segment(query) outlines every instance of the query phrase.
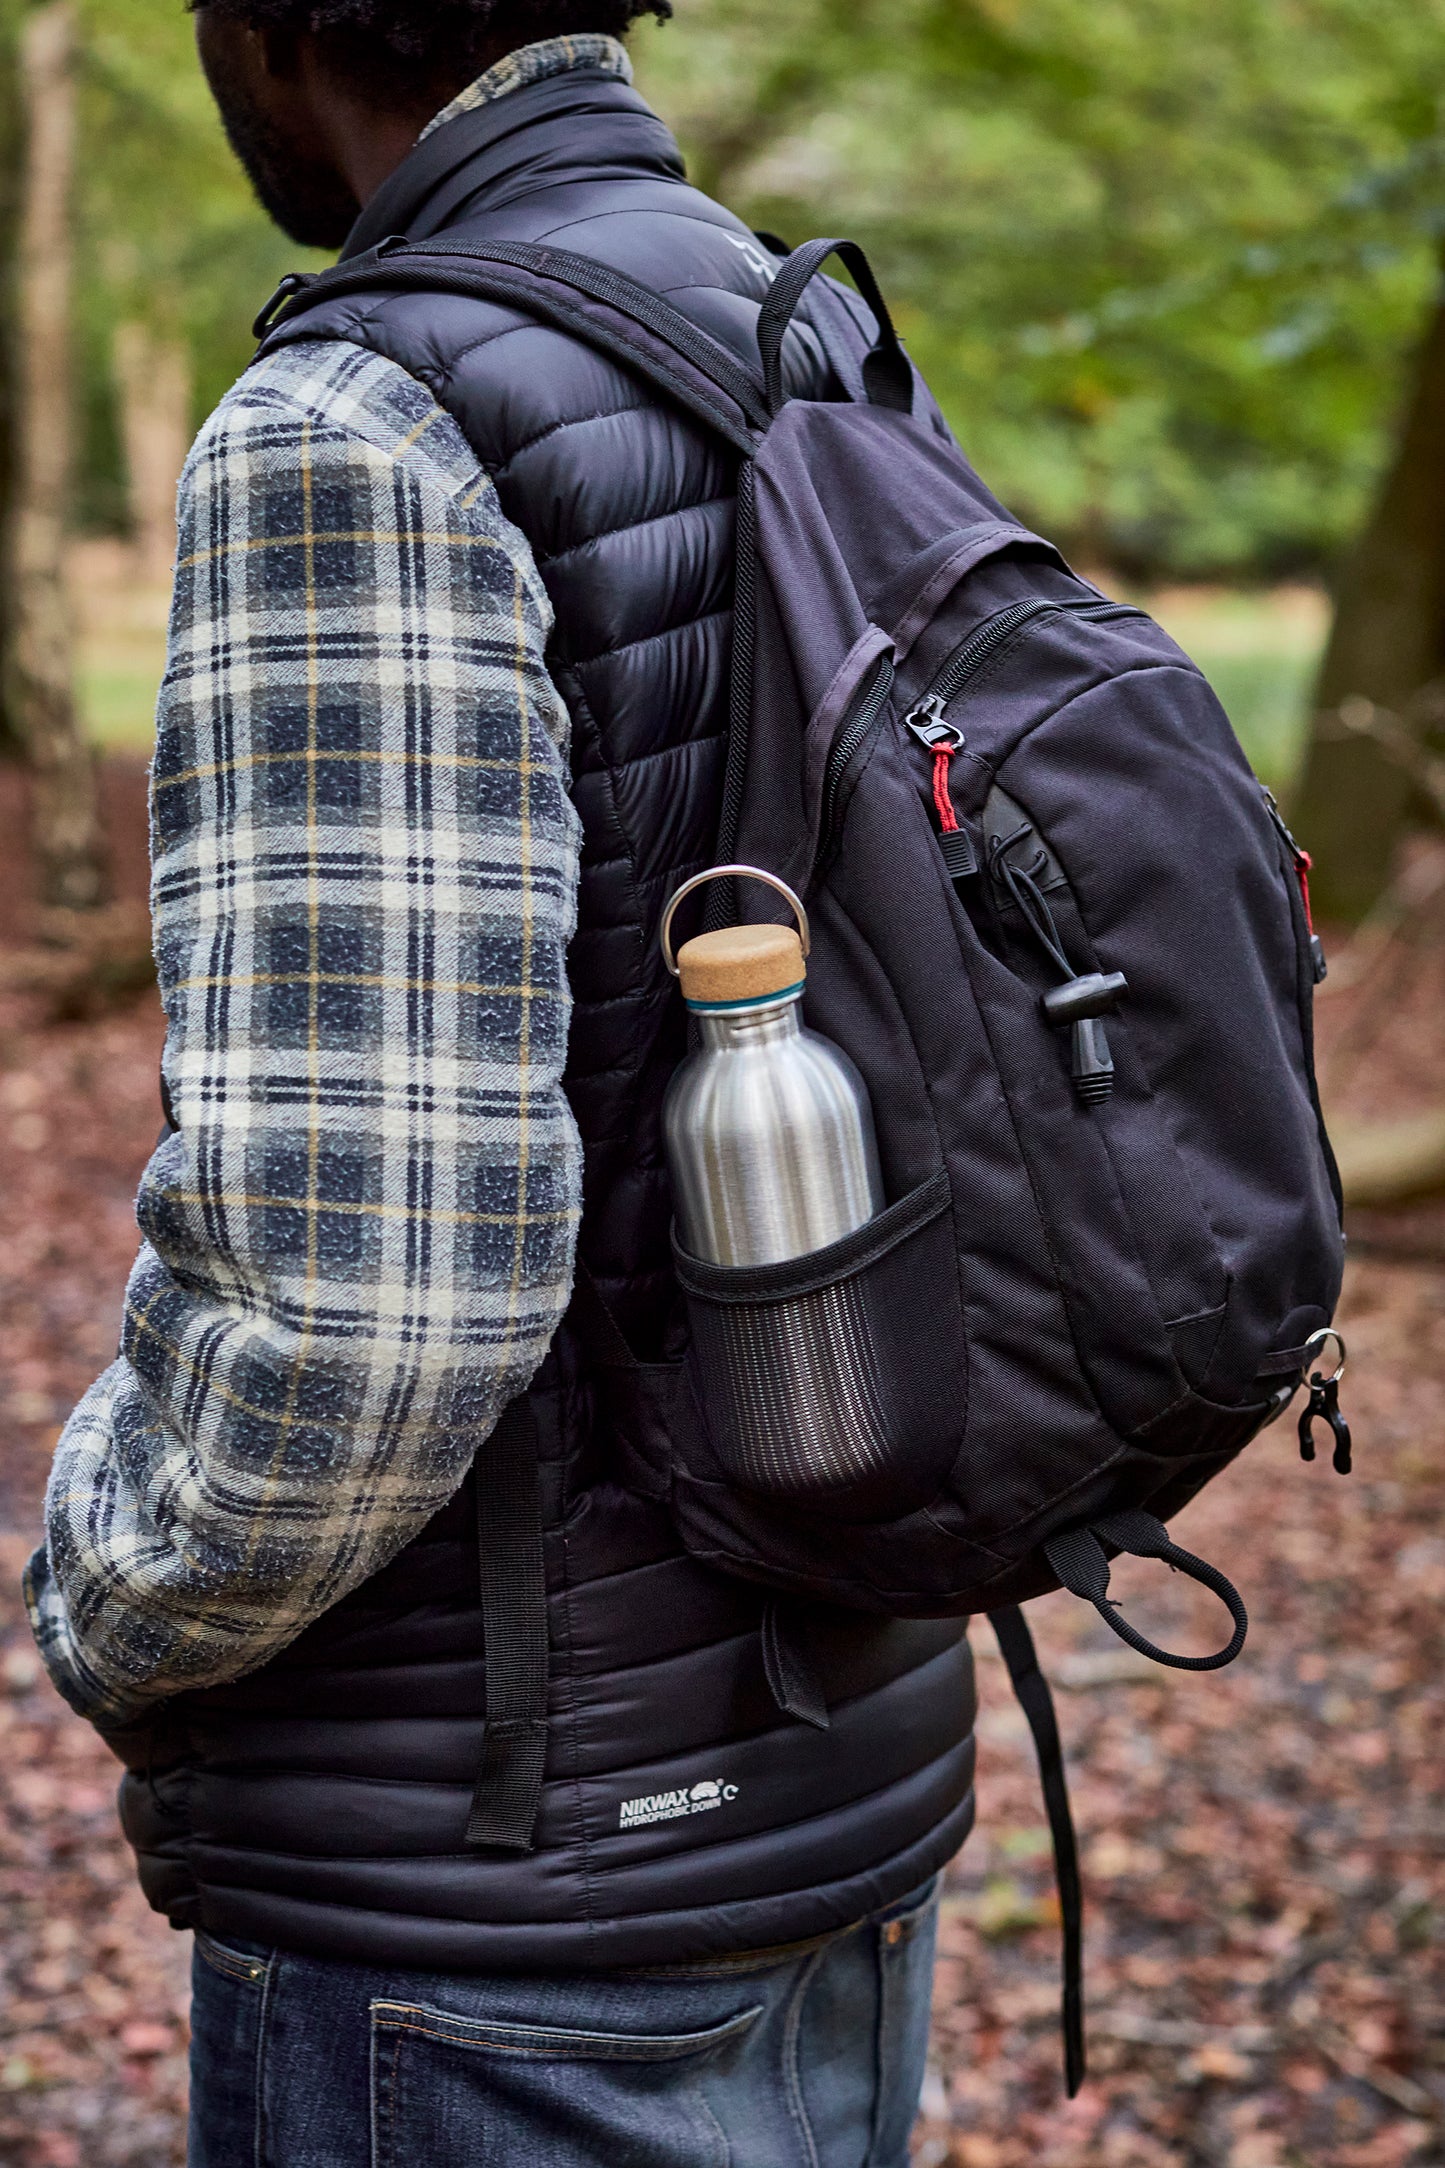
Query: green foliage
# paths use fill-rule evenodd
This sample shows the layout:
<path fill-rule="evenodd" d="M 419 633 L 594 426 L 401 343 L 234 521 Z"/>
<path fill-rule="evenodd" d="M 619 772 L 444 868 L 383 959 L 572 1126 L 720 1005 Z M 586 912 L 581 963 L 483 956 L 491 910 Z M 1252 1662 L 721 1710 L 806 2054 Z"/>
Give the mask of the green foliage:
<path fill-rule="evenodd" d="M 678 0 L 677 21 L 636 33 L 641 83 L 679 129 L 695 176 L 759 225 L 794 239 L 825 230 L 855 234 L 871 251 L 907 336 L 970 453 L 1000 494 L 1087 559 L 1144 574 L 1262 576 L 1323 565 L 1358 523 L 1445 233 L 1445 138 L 1439 56 L 1445 45 L 1444 0 L 842 0 Z M 130 315 L 183 332 L 195 357 L 198 416 L 246 364 L 253 310 L 300 253 L 267 225 L 230 156 L 195 63 L 183 0 L 79 0 L 85 31 L 79 202 L 85 520 L 105 527 L 123 518 L 112 367 L 113 327 Z M 23 13 L 22 0 L 0 0 L 0 34 Z"/>
<path fill-rule="evenodd" d="M 1328 626 L 1328 607 L 1318 588 L 1301 586 L 1242 592 L 1192 586 L 1144 592 L 1140 599 L 1205 672 L 1223 704 L 1256 773 L 1278 793 L 1288 793 L 1294 782 L 1308 725 L 1308 700 Z"/>
<path fill-rule="evenodd" d="M 1357 524 L 1433 273 L 1445 205 L 1439 63 L 1445 19 L 1439 0 L 936 0 L 679 0 L 677 22 L 638 37 L 645 86 L 678 127 L 697 175 L 755 223 L 793 238 L 844 231 L 868 246 L 912 346 L 970 453 L 1002 495 L 1084 555 L 1144 572 L 1261 574 L 1322 563 Z"/>
<path fill-rule="evenodd" d="M 78 312 L 83 430 L 79 513 L 86 526 L 105 528 L 124 524 L 124 488 L 115 409 L 113 341 L 117 325 L 131 319 L 185 339 L 193 357 L 197 422 L 243 369 L 252 350 L 250 322 L 282 272 L 310 260 L 265 220 L 231 154 L 195 59 L 191 20 L 180 0 L 79 0 L 83 38 L 77 190 Z"/>

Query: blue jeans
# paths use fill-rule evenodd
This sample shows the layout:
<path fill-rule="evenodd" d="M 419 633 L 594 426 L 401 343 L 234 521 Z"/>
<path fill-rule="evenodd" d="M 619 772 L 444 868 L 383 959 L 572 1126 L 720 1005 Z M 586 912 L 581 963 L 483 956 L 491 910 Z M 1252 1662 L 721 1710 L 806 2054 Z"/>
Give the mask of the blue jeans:
<path fill-rule="evenodd" d="M 195 1936 L 188 2168 L 904 2168 L 924 2070 L 937 1903 L 934 1883 L 901 1904 L 820 1942 L 721 1960 L 591 1976 L 466 1977 L 385 1973 Z"/>

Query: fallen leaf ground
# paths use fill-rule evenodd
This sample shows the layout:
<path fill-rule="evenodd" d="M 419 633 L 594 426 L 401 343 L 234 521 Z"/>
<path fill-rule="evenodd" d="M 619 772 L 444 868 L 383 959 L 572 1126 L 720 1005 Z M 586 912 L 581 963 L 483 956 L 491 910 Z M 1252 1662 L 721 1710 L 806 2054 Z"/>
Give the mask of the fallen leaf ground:
<path fill-rule="evenodd" d="M 1032 1607 L 1065 1734 L 1087 1877 L 1091 2077 L 1075 2102 L 1060 2099 L 1056 1931 L 1046 1837 L 1027 1735 L 985 1630 L 976 1636 L 982 1683 L 978 1831 L 951 1872 L 944 1904 L 934 2046 L 915 2158 L 927 2168 L 1387 2168 L 1445 2161 L 1445 1829 L 1441 1736 L 1445 1705 L 1445 1211 L 1425 1207 L 1363 1226 L 1343 1305 L 1357 1473 L 1301 1466 L 1288 1417 L 1175 1524 L 1181 1540 L 1225 1566 L 1246 1593 L 1253 1626 L 1245 1656 L 1219 1677 L 1153 1672 L 1064 1595 Z M 43 1681 L 22 1622 L 15 1583 L 37 1527 L 47 1458 L 64 1413 L 111 1354 L 134 1240 L 130 1198 L 158 1126 L 155 1075 L 162 1021 L 152 997 L 86 1023 L 45 1024 L 33 996 L 0 983 L 0 2162 L 11 2168 L 168 2168 L 183 2161 L 187 1948 L 141 1902 L 113 1816 L 114 1764 Z M 1338 1047 L 1336 1101 L 1373 1116 L 1427 1105 L 1445 1068 L 1445 923 L 1437 906 L 1380 952 L 1357 983 L 1320 1004 L 1325 1051 Z M 1210 1600 L 1146 1567 L 1126 1566 L 1114 1584 L 1145 1628 L 1208 1640 L 1217 1622 Z M 30 940 L 17 785 L 0 772 L 0 956 Z M 115 762 L 106 785 L 122 890 L 142 883 L 141 771 Z"/>

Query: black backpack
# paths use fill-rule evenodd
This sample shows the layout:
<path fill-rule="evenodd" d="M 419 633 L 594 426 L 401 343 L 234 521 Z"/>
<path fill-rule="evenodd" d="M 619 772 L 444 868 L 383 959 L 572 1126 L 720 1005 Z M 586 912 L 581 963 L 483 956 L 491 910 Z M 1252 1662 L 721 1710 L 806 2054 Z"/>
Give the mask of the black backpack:
<path fill-rule="evenodd" d="M 1243 1646 L 1246 1612 L 1226 1576 L 1171 1543 L 1163 1524 L 1283 1409 L 1327 1341 L 1341 1276 L 1340 1192 L 1314 1085 L 1310 1005 L 1324 962 L 1309 921 L 1306 866 L 1199 670 L 1141 610 L 1108 600 L 995 501 L 961 455 L 901 348 L 865 259 L 851 243 L 815 240 L 782 259 L 760 316 L 757 374 L 656 296 L 588 259 L 545 248 L 392 242 L 317 279 L 288 281 L 257 329 L 292 295 L 434 287 L 513 303 L 605 349 L 727 439 L 740 455 L 731 731 L 717 860 L 771 872 L 803 899 L 811 934 L 806 1017 L 858 1064 L 872 1098 L 888 1208 L 830 1249 L 779 1265 L 736 1270 L 676 1255 L 691 1328 L 685 1362 L 639 1367 L 585 1282 L 573 1310 L 607 1384 L 623 1480 L 665 1503 L 698 1558 L 780 1590 L 764 1635 L 776 1698 L 803 1721 L 828 1721 L 805 1651 L 808 1598 L 902 1615 L 990 1613 L 1039 1743 L 1065 1907 L 1068 2082 L 1081 2080 L 1077 1877 L 1056 1729 L 1018 1604 L 1062 1583 L 1137 1649 L 1182 1668 L 1213 1669 Z M 1158 1558 L 1212 1587 L 1232 1613 L 1232 1637 L 1216 1654 L 1189 1658 L 1154 1648 L 1108 1601 L 1109 1559 L 1121 1550 Z M 779 1352 L 796 1339 L 824 1344 L 865 1427 L 849 1480 L 819 1489 L 771 1381 Z M 808 321 L 849 397 L 827 403 L 785 397 L 783 336 L 808 288 Z M 778 916 L 771 889 L 730 875 L 712 884 L 710 920 Z M 489 1615 L 489 1710 L 536 1704 L 535 1623 L 530 1675 L 495 1673 Z M 480 1818 L 486 1842 L 529 1842 L 525 1797 Z M 1348 1436 L 1322 1366 L 1300 1429 L 1326 1416 L 1346 1468 Z M 861 332 L 857 298 L 815 274 L 835 248 L 853 273 L 877 334 Z"/>

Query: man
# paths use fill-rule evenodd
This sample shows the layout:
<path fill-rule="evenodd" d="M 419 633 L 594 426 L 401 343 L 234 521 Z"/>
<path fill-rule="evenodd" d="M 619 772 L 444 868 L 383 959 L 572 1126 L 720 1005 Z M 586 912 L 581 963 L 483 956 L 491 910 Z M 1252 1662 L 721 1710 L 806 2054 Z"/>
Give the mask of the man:
<path fill-rule="evenodd" d="M 51 1675 L 127 1763 L 121 1809 L 151 1902 L 196 1936 L 191 2157 L 198 2168 L 621 2164 L 900 2168 L 922 2076 L 936 1876 L 972 1815 L 972 1676 L 960 1627 L 812 1610 L 804 1623 L 829 1712 L 826 1726 L 784 1713 L 767 1594 L 689 1560 L 615 1409 L 619 1360 L 666 1361 L 678 1347 L 659 1109 L 686 1030 L 655 936 L 667 895 L 712 856 L 726 728 L 734 456 L 627 370 L 534 317 L 470 297 L 379 290 L 302 310 L 203 428 L 182 482 L 177 590 L 153 778 L 154 898 L 170 1127 L 144 1177 L 121 1352 L 64 1431 L 27 1596 Z M 645 0 L 215 0 L 196 9 L 199 52 L 234 145 L 267 208 L 293 239 L 360 254 L 386 235 L 545 242 L 597 258 L 658 290 L 747 361 L 771 259 L 736 219 L 689 188 L 669 134 L 633 91 L 621 37 Z M 546 1577 L 547 1724 L 486 1703 L 515 1647 L 482 1629 L 524 1574 L 532 1512 Z M 842 394 L 806 325 L 789 335 L 789 385 L 809 397 Z"/>

